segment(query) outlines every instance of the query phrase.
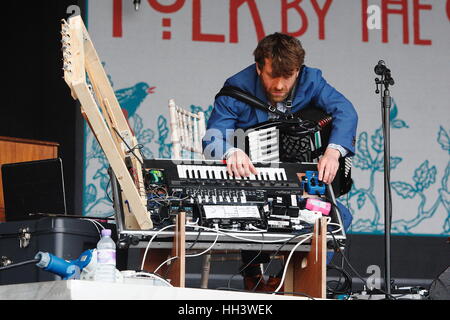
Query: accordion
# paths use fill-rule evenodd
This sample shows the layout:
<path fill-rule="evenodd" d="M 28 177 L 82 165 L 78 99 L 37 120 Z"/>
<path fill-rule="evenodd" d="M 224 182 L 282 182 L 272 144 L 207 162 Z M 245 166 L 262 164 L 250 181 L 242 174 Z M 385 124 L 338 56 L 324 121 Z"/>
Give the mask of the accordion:
<path fill-rule="evenodd" d="M 275 119 L 264 122 L 246 129 L 246 152 L 253 162 L 317 162 L 327 147 L 331 129 L 332 118 L 320 109 L 313 107 L 309 107 L 302 110 L 292 119 Z M 339 168 L 332 185 L 336 198 L 349 192 L 353 182 L 351 178 L 351 173 L 352 157 L 341 157 L 339 161 Z"/>
<path fill-rule="evenodd" d="M 229 96 L 244 102 L 253 107 L 278 115 L 280 119 L 273 119 L 256 125 L 246 129 L 246 140 L 245 151 L 253 162 L 317 162 L 327 147 L 331 131 L 332 117 L 319 108 L 312 106 L 306 107 L 290 117 L 280 113 L 275 107 L 271 106 L 245 91 L 237 87 L 231 86 L 224 86 L 216 96 L 216 100 L 219 96 Z M 351 178 L 351 157 L 341 157 L 339 160 L 339 168 L 332 185 L 336 198 L 349 192 L 352 186 L 353 182 Z"/>

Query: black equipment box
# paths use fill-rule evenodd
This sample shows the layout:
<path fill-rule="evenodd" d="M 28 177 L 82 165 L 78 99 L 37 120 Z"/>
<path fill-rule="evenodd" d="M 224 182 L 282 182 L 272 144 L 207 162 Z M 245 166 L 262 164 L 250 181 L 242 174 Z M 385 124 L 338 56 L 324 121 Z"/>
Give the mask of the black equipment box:
<path fill-rule="evenodd" d="M 45 217 L 34 220 L 15 221 L 0 223 L 0 265 L 4 265 L 6 260 L 12 264 L 34 259 L 35 255 L 40 251 L 47 252 L 66 260 L 73 260 L 78 258 L 86 249 L 94 249 L 100 238 L 99 232 L 94 223 L 90 221 L 77 218 L 53 217 Z M 43 270 L 37 267 L 34 263 L 0 271 L 0 285 L 46 281 L 61 280 L 59 276 Z"/>

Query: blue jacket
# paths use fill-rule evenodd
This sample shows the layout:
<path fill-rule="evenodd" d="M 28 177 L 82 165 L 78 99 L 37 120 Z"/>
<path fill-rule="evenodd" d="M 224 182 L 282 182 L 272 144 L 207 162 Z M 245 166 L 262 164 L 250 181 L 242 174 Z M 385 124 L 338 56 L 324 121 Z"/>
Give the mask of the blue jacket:
<path fill-rule="evenodd" d="M 313 105 L 322 109 L 333 117 L 332 128 L 329 143 L 341 145 L 348 150 L 350 156 L 354 154 L 356 132 L 358 117 L 353 105 L 340 93 L 325 81 L 320 70 L 304 66 L 298 78 L 292 103 L 292 112 L 294 113 L 308 106 Z M 220 158 L 232 145 L 226 142 L 232 131 L 227 129 L 235 130 L 240 128 L 244 130 L 254 125 L 268 120 L 268 112 L 250 106 L 234 98 L 226 96 L 219 96 L 215 101 L 213 110 L 207 124 L 207 129 L 218 129 L 221 133 L 221 138 L 216 134 L 207 134 L 202 141 L 204 149 L 213 142 L 217 146 L 224 146 L 220 148 L 215 147 L 216 153 L 214 158 Z M 261 100 L 267 102 L 266 94 L 256 71 L 256 65 L 253 64 L 226 80 L 224 86 L 236 86 L 252 94 Z"/>

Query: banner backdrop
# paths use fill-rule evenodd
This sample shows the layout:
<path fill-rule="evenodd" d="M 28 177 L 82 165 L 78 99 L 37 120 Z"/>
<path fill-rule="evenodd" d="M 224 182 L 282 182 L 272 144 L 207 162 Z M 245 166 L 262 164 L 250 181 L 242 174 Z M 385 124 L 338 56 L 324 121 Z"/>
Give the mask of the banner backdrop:
<path fill-rule="evenodd" d="M 352 191 L 339 199 L 350 208 L 354 217 L 351 233 L 384 233 L 383 160 L 383 140 L 380 96 L 376 94 L 374 66 L 383 59 L 391 70 L 396 84 L 390 88 L 395 102 L 391 111 L 391 176 L 393 205 L 392 234 L 429 235 L 450 235 L 450 105 L 449 101 L 450 77 L 450 0 L 154 0 L 142 1 L 137 12 L 131 0 L 92 0 L 88 2 L 87 26 L 121 106 L 126 112 L 146 158 L 169 158 L 171 145 L 168 121 L 168 100 L 173 97 L 178 105 L 195 112 L 201 110 L 209 117 L 215 95 L 228 77 L 254 62 L 252 53 L 259 39 L 275 31 L 288 33 L 300 39 L 306 51 L 305 65 L 322 69 L 325 79 L 353 103 L 359 115 L 358 133 L 352 174 L 355 182 Z M 87 125 L 85 135 L 85 171 L 83 205 L 85 215 L 108 216 L 113 214 L 107 169 L 108 163 Z"/>

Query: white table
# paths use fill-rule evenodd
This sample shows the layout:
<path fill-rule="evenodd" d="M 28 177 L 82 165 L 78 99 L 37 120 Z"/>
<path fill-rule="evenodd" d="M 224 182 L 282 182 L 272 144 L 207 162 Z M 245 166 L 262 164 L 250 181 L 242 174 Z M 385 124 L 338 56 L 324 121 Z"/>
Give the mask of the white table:
<path fill-rule="evenodd" d="M 132 283 L 111 283 L 82 280 L 75 280 L 40 282 L 22 284 L 4 285 L 0 286 L 0 300 L 308 300 L 306 297 L 275 295 L 270 294 L 241 292 L 191 288 L 180 288 L 174 287 L 149 285 L 148 281 L 144 280 L 140 281 L 136 281 Z"/>

